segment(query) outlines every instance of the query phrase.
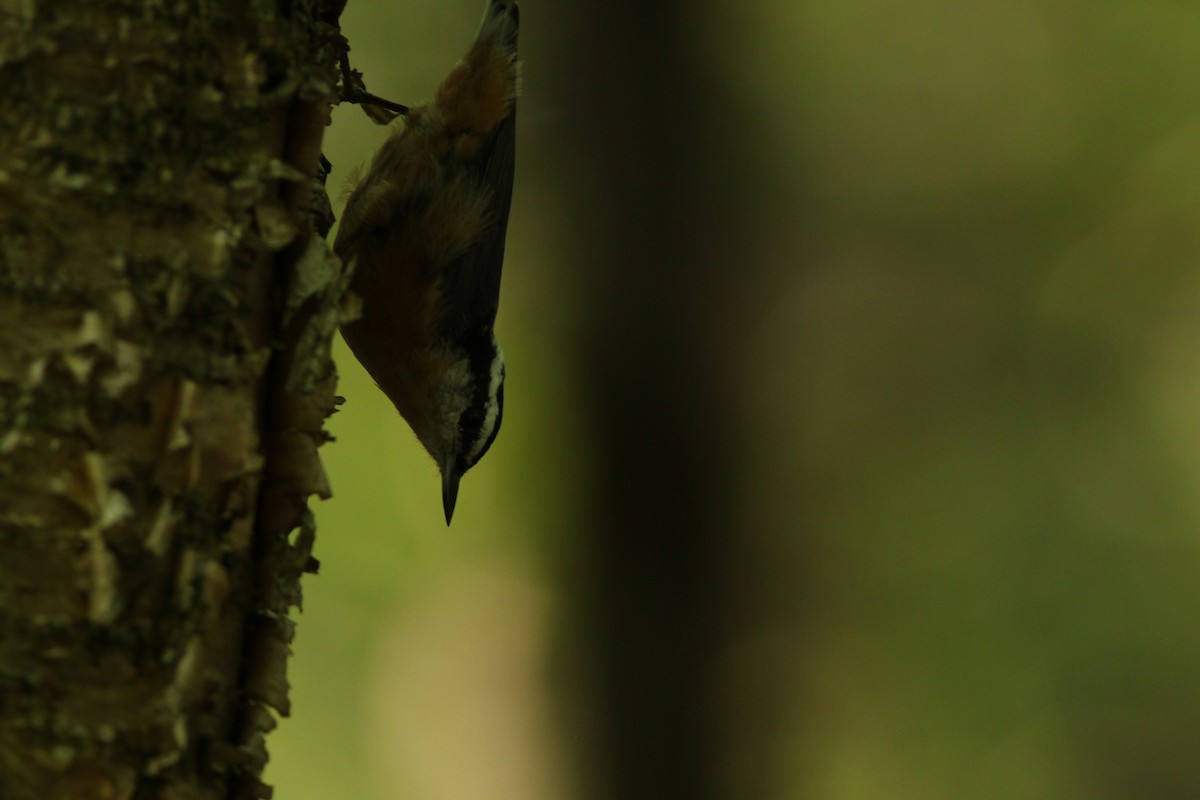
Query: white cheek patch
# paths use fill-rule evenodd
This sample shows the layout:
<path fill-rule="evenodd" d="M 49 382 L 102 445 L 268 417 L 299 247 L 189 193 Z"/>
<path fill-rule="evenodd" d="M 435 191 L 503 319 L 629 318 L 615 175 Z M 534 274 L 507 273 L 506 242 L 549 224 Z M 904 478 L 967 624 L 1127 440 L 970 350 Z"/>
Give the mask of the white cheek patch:
<path fill-rule="evenodd" d="M 467 359 L 461 358 L 452 362 L 443 377 L 440 395 L 440 402 L 437 415 L 440 431 L 439 441 L 452 451 L 456 450 L 459 437 L 459 422 L 470 400 L 471 394 L 471 375 Z M 439 459 L 445 454 L 436 452 L 435 459 Z"/>
<path fill-rule="evenodd" d="M 503 354 L 497 344 L 490 372 L 487 405 L 484 418 L 481 424 L 479 433 L 465 462 L 471 464 L 476 462 L 480 458 L 485 447 L 492 439 L 498 421 L 500 410 L 498 394 L 503 383 L 505 372 Z"/>

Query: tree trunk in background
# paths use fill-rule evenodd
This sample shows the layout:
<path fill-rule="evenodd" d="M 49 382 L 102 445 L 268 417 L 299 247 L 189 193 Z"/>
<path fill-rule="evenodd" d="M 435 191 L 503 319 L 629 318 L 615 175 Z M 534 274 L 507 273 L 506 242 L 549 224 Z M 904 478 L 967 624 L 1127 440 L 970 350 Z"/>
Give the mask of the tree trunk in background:
<path fill-rule="evenodd" d="M 315 232 L 309 208 L 339 50 L 334 2 L 251 3 L 235 0 L 27 2 L 0 10 L 0 353 L 0 793 L 4 799 L 267 797 L 257 777 L 267 756 L 262 736 L 273 724 L 268 708 L 287 714 L 288 607 L 299 603 L 299 575 L 313 565 L 306 497 L 328 493 L 316 451 L 334 399 L 334 373 L 328 354 L 342 288 L 340 271 Z"/>
<path fill-rule="evenodd" d="M 588 516 L 596 561 L 586 606 L 593 615 L 599 718 L 600 773 L 589 778 L 592 796 L 625 800 L 701 800 L 723 796 L 716 780 L 720 741 L 711 681 L 713 664 L 726 635 L 724 562 L 731 501 L 732 389 L 722 380 L 737 286 L 728 282 L 739 274 L 715 241 L 729 227 L 733 199 L 716 178 L 736 154 L 723 149 L 710 122 L 722 102 L 704 63 L 689 52 L 685 21 L 695 11 L 685 3 L 668 2 L 649 7 L 631 0 L 589 5 L 577 24 L 581 39 L 563 46 L 565 75 L 558 76 L 561 102 L 576 106 L 564 116 L 588 125 L 569 132 L 571 151 L 595 158 L 571 161 L 572 207 L 584 227 L 569 267 L 586 305 L 588 337 L 576 358 L 599 457 Z"/>

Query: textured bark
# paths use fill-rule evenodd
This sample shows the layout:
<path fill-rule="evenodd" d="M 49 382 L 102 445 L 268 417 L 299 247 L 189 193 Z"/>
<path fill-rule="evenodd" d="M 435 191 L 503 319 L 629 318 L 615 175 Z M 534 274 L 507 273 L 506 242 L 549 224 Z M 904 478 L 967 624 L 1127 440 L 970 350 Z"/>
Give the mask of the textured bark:
<path fill-rule="evenodd" d="M 341 43 L 329 3 L 230 0 L 25 0 L 0 6 L 0 343 L 0 798 L 202 798 L 270 796 L 257 777 L 267 757 L 262 736 L 288 708 L 285 666 L 301 571 L 311 568 L 313 526 L 305 500 L 329 494 L 316 450 L 335 397 L 329 350 L 343 288 L 341 270 L 315 231 L 309 208 Z"/>

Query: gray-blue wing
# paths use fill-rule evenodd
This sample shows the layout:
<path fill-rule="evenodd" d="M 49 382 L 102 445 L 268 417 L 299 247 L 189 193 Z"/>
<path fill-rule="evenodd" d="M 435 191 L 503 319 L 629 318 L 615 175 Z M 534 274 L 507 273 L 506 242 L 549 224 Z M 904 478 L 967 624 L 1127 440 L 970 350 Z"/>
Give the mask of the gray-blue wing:
<path fill-rule="evenodd" d="M 466 169 L 477 174 L 478 183 L 490 191 L 489 223 L 476 244 L 443 269 L 441 295 L 445 313 L 442 326 L 443 337 L 458 341 L 488 332 L 494 321 L 498 307 L 501 273 L 504 256 L 507 226 L 511 205 L 515 160 L 515 104 L 508 116 L 493 133 L 478 157 L 467 165 Z"/>

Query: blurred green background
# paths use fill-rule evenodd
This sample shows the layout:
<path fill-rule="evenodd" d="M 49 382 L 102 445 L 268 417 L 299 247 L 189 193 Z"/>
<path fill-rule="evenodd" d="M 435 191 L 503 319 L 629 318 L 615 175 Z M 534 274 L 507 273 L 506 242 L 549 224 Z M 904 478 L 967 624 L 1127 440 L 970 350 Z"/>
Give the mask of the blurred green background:
<path fill-rule="evenodd" d="M 291 669 L 295 714 L 272 735 L 269 777 L 281 798 L 464 800 L 1127 798 L 1200 798 L 1200 7 L 1191 2 L 1083 0 L 733 0 L 581 3 L 522 0 L 524 90 L 519 116 L 518 170 L 498 331 L 510 363 L 504 429 L 489 456 L 464 479 L 454 526 L 444 529 L 435 468 L 396 413 L 342 346 L 343 407 L 324 455 L 336 498 L 318 507 L 320 576 L 308 579 Z M 370 91 L 407 103 L 427 97 L 470 41 L 482 10 L 479 0 L 350 0 L 342 22 Z M 334 194 L 386 135 L 356 108 L 338 108 L 327 138 Z"/>

